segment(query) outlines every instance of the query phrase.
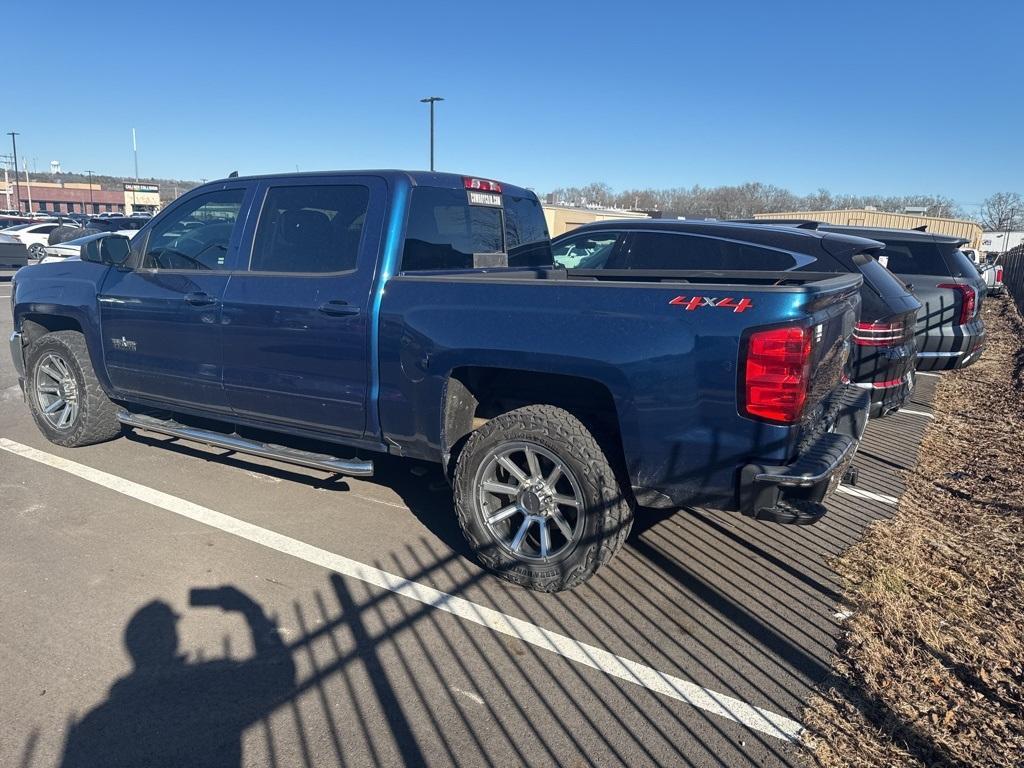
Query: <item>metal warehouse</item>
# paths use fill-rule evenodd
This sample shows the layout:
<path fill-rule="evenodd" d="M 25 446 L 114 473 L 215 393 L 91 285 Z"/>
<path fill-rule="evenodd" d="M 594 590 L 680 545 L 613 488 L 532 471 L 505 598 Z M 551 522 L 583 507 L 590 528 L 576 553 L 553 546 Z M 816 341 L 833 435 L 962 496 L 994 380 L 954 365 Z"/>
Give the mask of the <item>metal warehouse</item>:
<path fill-rule="evenodd" d="M 911 229 L 926 227 L 928 232 L 961 237 L 969 241 L 971 246 L 976 248 L 980 247 L 983 231 L 979 224 L 971 220 L 934 217 L 902 213 L 893 213 L 864 208 L 859 209 L 849 209 L 768 213 L 756 214 L 754 218 L 770 220 L 777 219 L 809 219 L 839 225 L 903 229 Z"/>

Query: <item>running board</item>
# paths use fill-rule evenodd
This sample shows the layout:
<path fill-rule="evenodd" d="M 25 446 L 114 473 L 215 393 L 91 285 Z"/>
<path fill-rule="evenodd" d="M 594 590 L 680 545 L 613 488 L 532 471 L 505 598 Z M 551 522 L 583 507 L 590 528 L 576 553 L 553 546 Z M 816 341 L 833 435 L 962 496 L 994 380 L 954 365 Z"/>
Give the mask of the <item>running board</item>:
<path fill-rule="evenodd" d="M 372 476 L 374 471 L 373 461 L 350 460 L 247 439 L 241 437 L 187 426 L 172 420 L 166 420 L 122 410 L 117 415 L 119 422 L 124 425 L 255 456 L 277 460 L 283 462 L 350 476 L 365 477 Z"/>

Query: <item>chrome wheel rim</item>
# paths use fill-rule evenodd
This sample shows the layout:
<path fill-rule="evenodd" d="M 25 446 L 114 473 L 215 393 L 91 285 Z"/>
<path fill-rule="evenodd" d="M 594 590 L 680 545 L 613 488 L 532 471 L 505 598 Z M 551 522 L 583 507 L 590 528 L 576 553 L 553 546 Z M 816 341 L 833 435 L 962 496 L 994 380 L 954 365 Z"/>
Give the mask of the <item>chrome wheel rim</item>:
<path fill-rule="evenodd" d="M 535 563 L 550 563 L 570 552 L 579 542 L 583 534 L 586 512 L 582 493 L 577 479 L 567 464 L 549 451 L 535 444 L 523 442 L 513 442 L 497 446 L 486 455 L 477 472 L 475 485 L 478 510 L 485 527 L 499 547 L 518 560 Z"/>
<path fill-rule="evenodd" d="M 53 428 L 64 431 L 74 425 L 79 411 L 79 399 L 78 384 L 69 364 L 61 357 L 54 353 L 47 353 L 36 366 L 34 381 L 35 395 L 41 414 Z"/>

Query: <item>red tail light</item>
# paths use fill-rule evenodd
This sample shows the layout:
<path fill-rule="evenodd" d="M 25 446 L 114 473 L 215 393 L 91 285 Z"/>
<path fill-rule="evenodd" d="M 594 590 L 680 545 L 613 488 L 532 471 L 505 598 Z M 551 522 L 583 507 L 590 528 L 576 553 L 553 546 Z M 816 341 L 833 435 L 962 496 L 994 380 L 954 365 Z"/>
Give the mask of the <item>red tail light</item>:
<path fill-rule="evenodd" d="M 997 265 L 995 268 L 995 279 L 996 283 L 1001 283 L 1003 280 L 1003 276 L 1004 270 L 1002 265 Z"/>
<path fill-rule="evenodd" d="M 502 191 L 501 184 L 496 181 L 489 180 L 470 177 L 464 177 L 464 187 L 469 190 L 497 193 L 500 194 Z"/>
<path fill-rule="evenodd" d="M 977 295 L 975 289 L 971 286 L 951 283 L 949 284 L 941 284 L 936 287 L 951 289 L 961 294 L 961 304 L 958 324 L 963 325 L 969 322 L 975 314 L 977 307 Z"/>
<path fill-rule="evenodd" d="M 855 324 L 853 337 L 856 344 L 861 346 L 884 347 L 899 346 L 905 344 L 913 334 L 913 327 L 905 320 L 894 321 L 859 322 Z"/>
<path fill-rule="evenodd" d="M 810 376 L 811 334 L 809 329 L 800 327 L 786 327 L 754 332 L 748 336 L 744 375 L 745 387 L 744 410 L 748 416 L 774 422 L 790 424 L 800 420 L 806 400 Z"/>

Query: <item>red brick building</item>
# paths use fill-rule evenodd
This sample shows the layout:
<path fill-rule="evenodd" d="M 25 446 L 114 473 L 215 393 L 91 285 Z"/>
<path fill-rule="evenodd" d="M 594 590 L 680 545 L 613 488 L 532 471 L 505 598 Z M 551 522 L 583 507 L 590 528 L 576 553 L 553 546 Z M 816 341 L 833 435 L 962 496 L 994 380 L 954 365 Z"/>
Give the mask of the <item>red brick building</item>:
<path fill-rule="evenodd" d="M 125 212 L 126 202 L 124 191 L 109 191 L 100 189 L 98 184 L 69 184 L 63 186 L 51 183 L 32 183 L 27 185 L 23 179 L 17 187 L 12 179 L 9 184 L 11 195 L 11 207 L 26 211 L 44 211 L 48 212 L 96 214 L 103 212 Z M 20 190 L 20 206 L 14 201 Z M 0 197 L 6 206 L 6 195 Z"/>

